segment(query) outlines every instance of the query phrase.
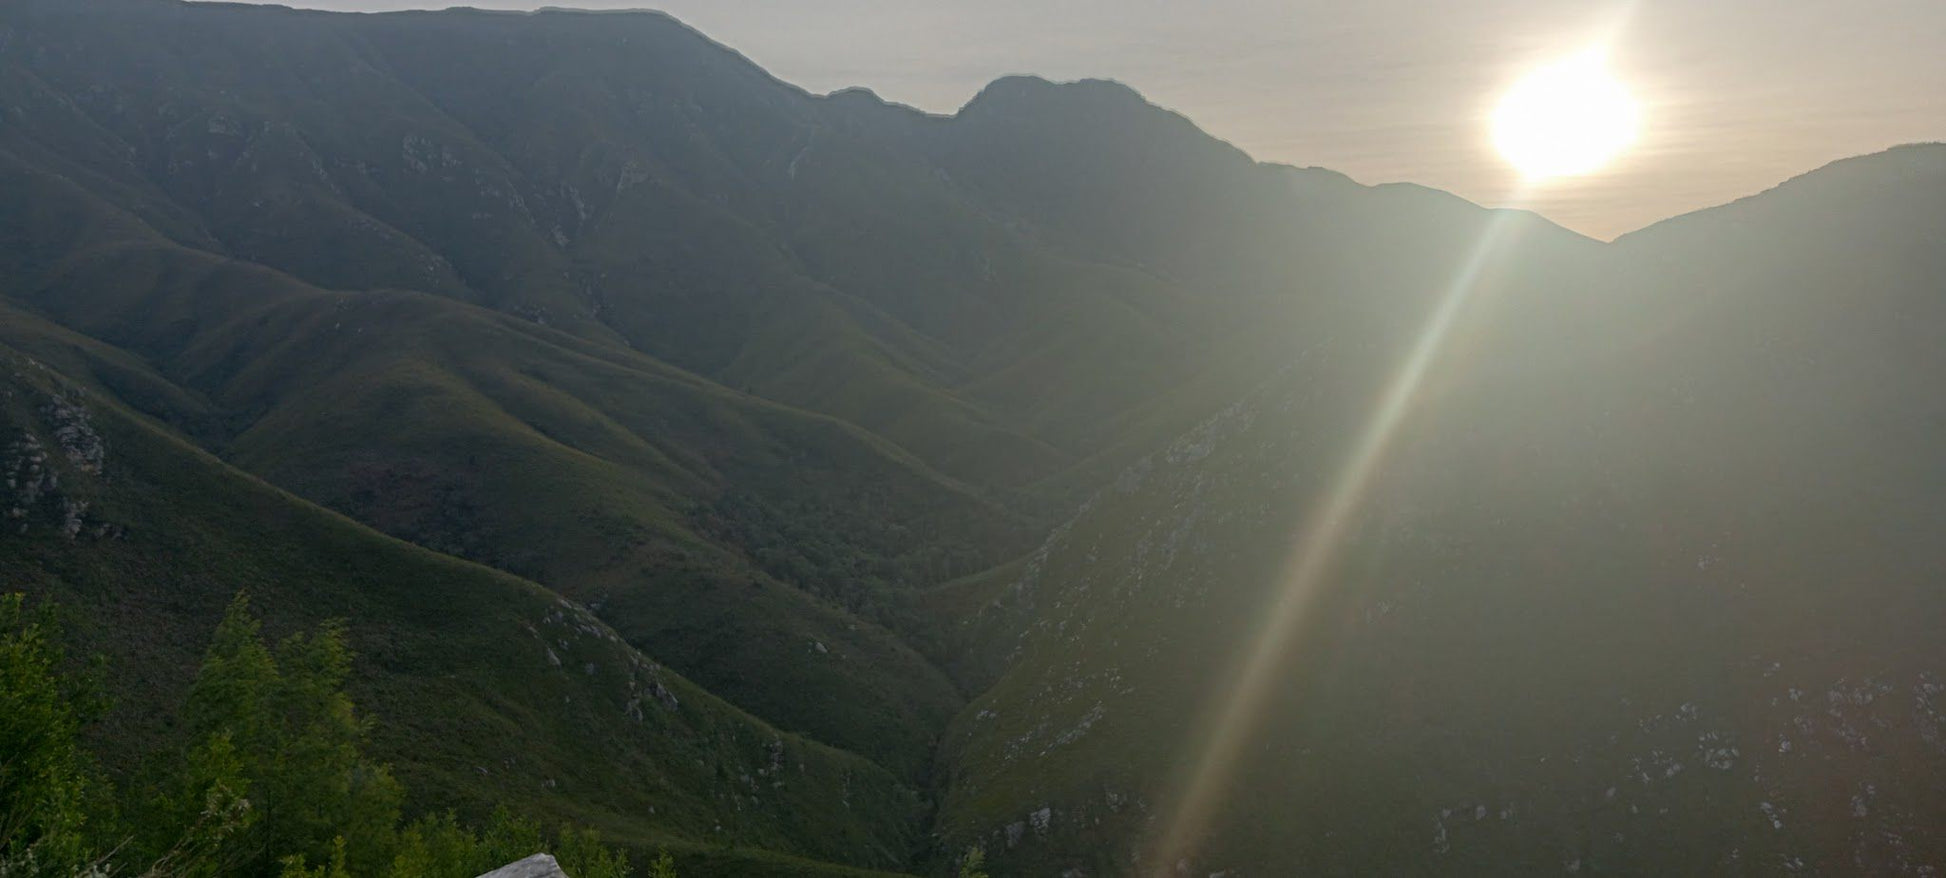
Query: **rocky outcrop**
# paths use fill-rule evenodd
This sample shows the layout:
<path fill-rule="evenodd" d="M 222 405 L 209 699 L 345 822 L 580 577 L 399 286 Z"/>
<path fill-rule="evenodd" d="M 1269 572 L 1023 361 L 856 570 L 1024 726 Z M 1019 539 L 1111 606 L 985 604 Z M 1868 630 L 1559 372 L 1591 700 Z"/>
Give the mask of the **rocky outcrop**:
<path fill-rule="evenodd" d="M 483 874 L 477 878 L 568 878 L 553 856 L 545 853 L 539 853 Z"/>
<path fill-rule="evenodd" d="M 109 535 L 113 528 L 97 521 L 91 522 L 88 515 L 94 488 L 84 484 L 79 494 L 68 489 L 75 483 L 63 484 L 62 474 L 81 477 L 80 482 L 101 482 L 106 453 L 105 443 L 93 426 L 79 387 L 47 391 L 47 402 L 35 408 L 38 418 L 19 409 L 0 413 L 0 435 L 11 434 L 16 426 L 21 428 L 12 440 L 0 445 L 0 528 L 14 536 L 29 533 L 31 520 L 45 521 L 70 541 L 79 537 L 85 530 L 97 538 Z M 12 388 L 7 389 L 5 399 L 15 399 Z M 39 364 L 27 359 L 26 365 L 40 369 Z M 25 379 L 24 373 L 14 372 L 15 380 Z"/>

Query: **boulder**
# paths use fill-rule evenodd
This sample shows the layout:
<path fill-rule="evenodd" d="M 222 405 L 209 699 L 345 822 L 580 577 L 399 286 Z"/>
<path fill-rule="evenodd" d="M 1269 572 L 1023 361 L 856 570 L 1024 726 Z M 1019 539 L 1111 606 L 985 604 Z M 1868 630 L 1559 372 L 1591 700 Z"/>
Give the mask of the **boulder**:
<path fill-rule="evenodd" d="M 508 864 L 478 876 L 478 878 L 568 878 L 552 855 L 542 853 L 538 853 L 521 860 Z"/>

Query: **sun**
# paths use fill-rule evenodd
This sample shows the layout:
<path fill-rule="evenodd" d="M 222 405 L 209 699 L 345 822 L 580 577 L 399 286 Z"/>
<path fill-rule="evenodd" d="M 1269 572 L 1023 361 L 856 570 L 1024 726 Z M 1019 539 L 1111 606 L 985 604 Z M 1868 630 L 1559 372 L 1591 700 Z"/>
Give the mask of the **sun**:
<path fill-rule="evenodd" d="M 1624 85 L 1608 69 L 1604 52 L 1589 50 L 1537 69 L 1519 81 L 1501 100 L 1492 116 L 1493 142 L 1503 158 L 1530 180 L 1583 175 L 1602 168 L 1635 142 L 1641 123 L 1641 109 Z"/>

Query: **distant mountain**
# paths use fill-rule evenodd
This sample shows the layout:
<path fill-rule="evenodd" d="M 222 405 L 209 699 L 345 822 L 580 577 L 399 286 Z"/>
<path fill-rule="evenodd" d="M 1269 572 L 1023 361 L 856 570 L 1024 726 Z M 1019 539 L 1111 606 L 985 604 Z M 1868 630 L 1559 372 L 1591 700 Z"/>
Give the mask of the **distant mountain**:
<path fill-rule="evenodd" d="M 1487 278 L 1370 490 L 1325 587 L 1312 596 L 1295 645 L 1190 874 L 1295 870 L 1328 873 L 1925 873 L 1946 854 L 1939 780 L 1946 772 L 1946 655 L 1936 631 L 1946 611 L 1938 533 L 1946 410 L 1931 387 L 1943 366 L 1933 330 L 1946 323 L 1945 252 L 1946 147 L 1927 145 L 1840 163 L 1761 196 L 1624 237 L 1578 278 L 1533 283 L 1525 255 Z M 1376 400 L 1362 369 L 1345 372 L 1343 351 L 1302 350 L 1285 374 L 1123 473 L 1026 563 L 969 586 L 995 596 L 976 618 L 1010 657 L 997 683 L 956 720 L 946 751 L 954 772 L 940 823 L 948 837 L 985 843 L 1021 874 L 1130 872 L 1169 816 L 1176 775 L 1290 563 L 1290 553 Z"/>
<path fill-rule="evenodd" d="M 1761 196 L 1599 245 L 1530 214 L 1487 210 L 1435 190 L 1260 163 L 1117 83 L 1000 79 L 951 116 L 926 115 L 859 90 L 811 96 L 660 13 L 436 11 L 354 16 L 169 0 L 18 0 L 0 9 L 0 321 L 10 524 L 0 536 L 0 573 L 75 610 L 84 646 L 108 654 L 121 707 L 98 733 L 108 744 L 168 742 L 149 709 L 179 697 L 205 632 L 232 591 L 249 587 L 274 628 L 347 617 L 382 749 L 428 806 L 483 811 L 500 802 L 591 824 L 629 845 L 726 846 L 752 875 L 834 864 L 937 872 L 970 843 L 988 846 L 999 874 L 1130 873 L 1215 674 L 1249 632 L 1291 537 L 1435 306 L 1489 235 L 1480 288 L 1388 468 L 1265 737 L 1198 868 L 1364 872 L 1583 868 L 1661 871 L 1887 868 L 1937 861 L 1937 753 L 1932 589 L 1936 347 L 1942 148 L 1914 147 L 1841 163 Z M 1684 786 L 1619 781 L 1678 764 Z"/>

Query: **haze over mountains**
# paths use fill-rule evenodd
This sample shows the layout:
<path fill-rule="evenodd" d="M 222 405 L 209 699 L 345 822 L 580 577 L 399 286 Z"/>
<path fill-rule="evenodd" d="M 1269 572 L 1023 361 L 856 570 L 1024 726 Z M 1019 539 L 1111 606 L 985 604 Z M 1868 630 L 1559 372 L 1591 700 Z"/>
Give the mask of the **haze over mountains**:
<path fill-rule="evenodd" d="M 1946 147 L 1916 146 L 1842 162 L 1753 198 L 1598 244 L 1531 215 L 1493 212 L 1419 186 L 1364 187 L 1332 171 L 1261 165 L 1116 83 L 1001 79 L 952 117 L 927 116 L 856 91 L 814 97 L 657 13 L 408 13 L 356 16 L 157 0 L 20 0 L 0 11 L 0 328 L 8 518 L 0 576 L 72 608 L 83 643 L 111 656 L 118 709 L 96 733 L 113 746 L 171 740 L 152 708 L 178 698 L 229 595 L 247 586 L 273 628 L 346 617 L 380 748 L 427 807 L 482 812 L 501 802 L 590 824 L 624 844 L 735 848 L 749 871 L 838 865 L 937 874 L 967 845 L 985 845 L 999 874 L 1136 874 L 1194 732 L 1331 476 L 1436 302 L 1488 233 L 1499 243 L 1308 624 L 1226 809 L 1185 874 L 1556 871 L 1928 874 L 1946 866 L 1946 655 L 1941 643 L 1941 287 L 1946 265 Z"/>

